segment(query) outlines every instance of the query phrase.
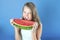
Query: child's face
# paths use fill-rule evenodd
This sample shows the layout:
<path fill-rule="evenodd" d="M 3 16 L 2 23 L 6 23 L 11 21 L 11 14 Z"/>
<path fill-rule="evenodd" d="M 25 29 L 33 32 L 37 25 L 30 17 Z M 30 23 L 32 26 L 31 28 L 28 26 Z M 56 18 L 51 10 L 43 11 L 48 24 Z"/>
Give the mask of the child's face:
<path fill-rule="evenodd" d="M 29 7 L 25 6 L 23 12 L 23 18 L 26 20 L 32 20 L 32 13 Z"/>

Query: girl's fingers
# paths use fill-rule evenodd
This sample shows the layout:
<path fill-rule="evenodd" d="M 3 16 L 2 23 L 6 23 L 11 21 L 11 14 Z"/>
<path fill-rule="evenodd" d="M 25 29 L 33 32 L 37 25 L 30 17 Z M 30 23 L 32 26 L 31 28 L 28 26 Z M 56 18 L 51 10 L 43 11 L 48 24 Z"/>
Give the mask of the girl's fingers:
<path fill-rule="evenodd" d="M 13 19 L 10 19 L 10 23 L 14 22 L 13 21 Z"/>
<path fill-rule="evenodd" d="M 13 20 L 14 19 L 10 19 L 10 24 L 13 25 L 13 22 L 12 24 Z"/>
<path fill-rule="evenodd" d="M 10 22 L 13 22 L 13 19 L 10 19 Z"/>
<path fill-rule="evenodd" d="M 13 24 L 13 19 L 10 19 L 10 23 L 14 28 L 15 26 Z"/>
<path fill-rule="evenodd" d="M 15 31 L 19 31 L 19 28 L 15 27 L 13 24 L 13 19 L 10 19 L 10 24 L 14 27 Z"/>
<path fill-rule="evenodd" d="M 33 26 L 32 31 L 36 31 L 38 27 L 38 23 L 36 21 Z"/>

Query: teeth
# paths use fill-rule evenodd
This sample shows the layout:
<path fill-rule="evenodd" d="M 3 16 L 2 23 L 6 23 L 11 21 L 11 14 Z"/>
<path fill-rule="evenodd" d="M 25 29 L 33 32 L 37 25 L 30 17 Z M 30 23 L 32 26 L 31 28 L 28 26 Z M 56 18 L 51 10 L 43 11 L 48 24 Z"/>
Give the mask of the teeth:
<path fill-rule="evenodd" d="M 28 17 L 25 18 L 28 19 Z"/>

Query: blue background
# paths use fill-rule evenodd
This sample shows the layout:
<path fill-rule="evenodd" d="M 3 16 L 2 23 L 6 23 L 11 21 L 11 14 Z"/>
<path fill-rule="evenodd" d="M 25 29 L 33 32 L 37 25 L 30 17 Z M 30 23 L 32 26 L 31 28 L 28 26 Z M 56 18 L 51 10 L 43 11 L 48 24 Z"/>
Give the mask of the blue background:
<path fill-rule="evenodd" d="M 42 40 L 60 40 L 60 0 L 0 0 L 0 40 L 15 40 L 14 37 L 14 29 L 10 24 L 9 20 L 12 18 L 21 18 L 22 14 L 22 9 L 23 5 L 27 2 L 33 2 L 36 6 L 38 13 L 39 16 L 43 26 L 42 32 L 43 30 L 42 35 Z"/>

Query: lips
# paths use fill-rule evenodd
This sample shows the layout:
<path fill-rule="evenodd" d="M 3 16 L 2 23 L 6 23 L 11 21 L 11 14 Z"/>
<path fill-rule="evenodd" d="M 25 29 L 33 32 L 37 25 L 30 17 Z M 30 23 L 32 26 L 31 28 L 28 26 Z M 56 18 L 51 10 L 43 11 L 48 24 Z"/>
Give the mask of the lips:
<path fill-rule="evenodd" d="M 28 17 L 23 18 L 26 20 L 28 20 Z"/>

